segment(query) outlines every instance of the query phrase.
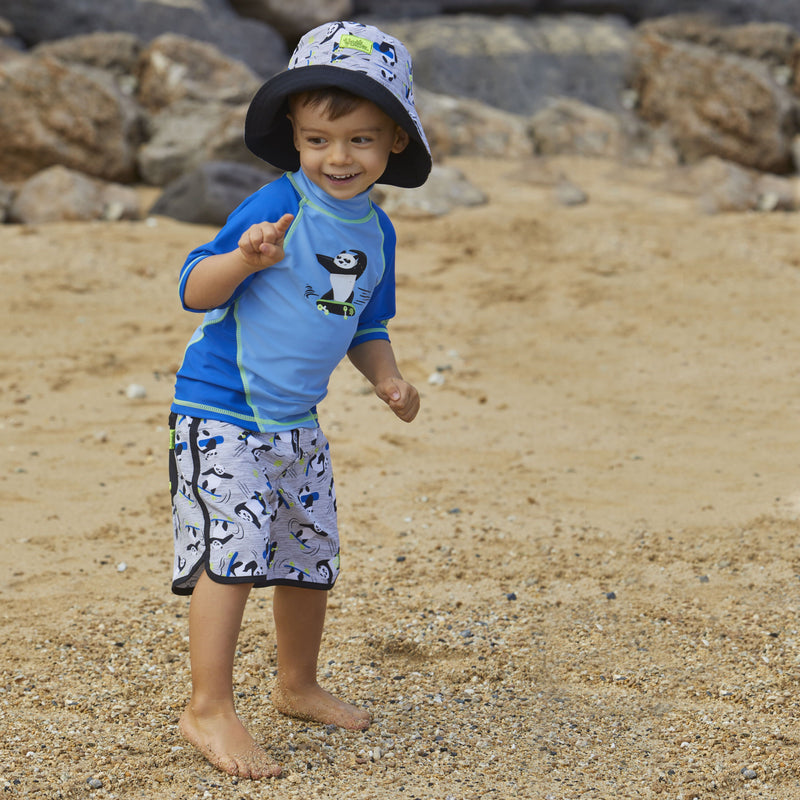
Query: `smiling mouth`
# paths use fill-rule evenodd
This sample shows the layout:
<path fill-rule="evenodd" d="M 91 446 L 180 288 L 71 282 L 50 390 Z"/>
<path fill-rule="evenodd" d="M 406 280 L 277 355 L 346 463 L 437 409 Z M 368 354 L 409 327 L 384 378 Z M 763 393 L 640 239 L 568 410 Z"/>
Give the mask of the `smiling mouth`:
<path fill-rule="evenodd" d="M 346 182 L 353 179 L 353 178 L 357 177 L 357 173 L 350 173 L 352 174 L 340 175 L 327 175 L 328 179 L 334 182 Z"/>

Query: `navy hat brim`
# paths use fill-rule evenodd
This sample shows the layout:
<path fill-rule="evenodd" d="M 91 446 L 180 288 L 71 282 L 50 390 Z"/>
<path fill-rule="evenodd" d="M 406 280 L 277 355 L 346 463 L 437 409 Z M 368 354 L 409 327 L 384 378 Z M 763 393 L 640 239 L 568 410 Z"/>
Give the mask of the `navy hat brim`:
<path fill-rule="evenodd" d="M 388 90 L 364 73 L 327 65 L 308 65 L 279 73 L 264 83 L 251 101 L 245 121 L 245 143 L 254 154 L 268 163 L 282 170 L 295 171 L 300 168 L 299 156 L 294 144 L 292 125 L 287 116 L 289 112 L 288 99 L 291 94 L 326 87 L 338 87 L 373 102 L 409 135 L 409 144 L 402 152 L 390 154 L 386 170 L 377 182 L 408 188 L 418 187 L 424 183 L 430 172 L 432 163 L 430 154 L 418 131 L 414 122 L 399 99 Z"/>

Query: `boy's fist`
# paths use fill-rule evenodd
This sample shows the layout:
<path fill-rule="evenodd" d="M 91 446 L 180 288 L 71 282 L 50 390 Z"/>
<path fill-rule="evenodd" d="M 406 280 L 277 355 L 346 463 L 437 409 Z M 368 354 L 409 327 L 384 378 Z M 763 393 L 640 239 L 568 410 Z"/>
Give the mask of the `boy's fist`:
<path fill-rule="evenodd" d="M 380 381 L 375 387 L 375 392 L 378 397 L 385 402 L 400 419 L 406 422 L 411 422 L 416 416 L 420 407 L 420 400 L 419 395 L 415 387 L 404 380 L 392 377 Z"/>
<path fill-rule="evenodd" d="M 276 223 L 264 222 L 256 224 L 247 229 L 241 237 L 238 243 L 239 252 L 247 264 L 257 270 L 272 266 L 282 260 L 284 256 L 283 243 L 284 237 L 294 219 L 293 215 L 286 213 Z"/>

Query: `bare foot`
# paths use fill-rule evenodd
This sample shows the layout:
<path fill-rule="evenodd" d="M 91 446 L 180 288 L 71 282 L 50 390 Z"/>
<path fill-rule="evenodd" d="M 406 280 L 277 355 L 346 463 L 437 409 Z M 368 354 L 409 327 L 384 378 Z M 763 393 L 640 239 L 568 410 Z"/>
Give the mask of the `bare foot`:
<path fill-rule="evenodd" d="M 256 743 L 235 714 L 222 714 L 206 718 L 197 716 L 189 705 L 179 719 L 179 728 L 183 736 L 214 766 L 231 775 L 256 779 L 279 776 L 282 768 L 272 761 L 264 750 Z"/>
<path fill-rule="evenodd" d="M 300 719 L 335 725 L 344 729 L 358 731 L 367 729 L 371 722 L 371 714 L 337 698 L 317 685 L 302 692 L 291 692 L 276 682 L 272 692 L 272 701 L 275 708 L 283 714 Z"/>

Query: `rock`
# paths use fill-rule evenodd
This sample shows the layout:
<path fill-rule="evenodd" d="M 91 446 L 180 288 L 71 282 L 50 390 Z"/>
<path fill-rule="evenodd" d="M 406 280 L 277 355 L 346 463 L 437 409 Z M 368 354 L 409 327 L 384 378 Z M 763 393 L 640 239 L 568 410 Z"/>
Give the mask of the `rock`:
<path fill-rule="evenodd" d="M 140 216 L 138 195 L 134 189 L 117 184 L 106 183 L 57 164 L 42 171 L 25 182 L 11 204 L 9 216 L 11 221 L 32 224 L 60 221 L 71 221 L 136 219 Z"/>
<path fill-rule="evenodd" d="M 756 771 L 750 768 L 742 768 L 741 773 L 745 780 L 752 780 L 757 779 L 758 775 Z"/>
<path fill-rule="evenodd" d="M 355 19 L 353 0 L 294 0 L 290 3 L 280 0 L 230 0 L 231 6 L 242 16 L 260 20 L 267 23 L 281 34 L 292 49 L 304 33 L 331 20 Z"/>
<path fill-rule="evenodd" d="M 762 171 L 787 172 L 793 168 L 791 144 L 796 130 L 796 104 L 788 90 L 775 82 L 767 66 L 751 59 L 716 51 L 690 42 L 671 40 L 659 34 L 656 28 L 643 26 L 635 44 L 632 86 L 638 94 L 638 112 L 650 125 L 665 127 L 684 159 L 691 162 L 712 154 Z"/>
<path fill-rule="evenodd" d="M 434 164 L 429 178 L 422 187 L 411 189 L 380 185 L 376 186 L 372 194 L 376 202 L 390 215 L 395 214 L 407 216 L 437 216 L 444 215 L 457 206 L 471 206 L 484 204 L 489 200 L 483 191 L 469 182 L 459 169 Z"/>
<path fill-rule="evenodd" d="M 497 19 L 466 15 L 384 23 L 385 29 L 405 42 L 413 55 L 415 85 L 440 94 L 472 98 L 513 113 L 532 114 L 543 108 L 556 96 L 572 97 L 608 110 L 620 109 L 633 33 L 629 25 L 619 18 L 608 17 L 600 19 L 576 16 Z"/>
<path fill-rule="evenodd" d="M 243 134 L 247 104 L 232 106 L 217 102 L 204 103 L 183 101 L 153 117 L 151 121 L 151 138 L 138 152 L 139 171 L 146 182 L 153 185 L 163 186 L 209 161 L 233 161 L 264 169 L 265 165 L 244 145 Z"/>
<path fill-rule="evenodd" d="M 497 157 L 525 157 L 531 155 L 533 148 L 524 117 L 506 112 L 476 100 L 448 96 L 418 89 L 415 93 L 416 104 L 435 160 L 449 155 L 467 155 Z"/>
<path fill-rule="evenodd" d="M 767 212 L 772 211 L 795 211 L 800 209 L 800 204 L 798 196 L 798 179 L 794 177 L 785 177 L 768 174 L 762 174 L 757 177 L 755 186 L 757 198 L 755 210 Z"/>
<path fill-rule="evenodd" d="M 572 206 L 582 205 L 588 202 L 588 196 L 583 189 L 566 178 L 562 178 L 556 185 L 554 189 L 554 196 L 559 205 Z"/>
<path fill-rule="evenodd" d="M 126 389 L 126 397 L 129 399 L 143 399 L 147 397 L 147 392 L 145 387 L 140 384 L 132 383 Z"/>
<path fill-rule="evenodd" d="M 203 102 L 215 101 L 236 104 L 248 101 L 263 82 L 252 70 L 241 62 L 223 55 L 215 46 L 173 34 L 164 34 L 153 41 L 140 55 L 138 73 L 139 84 L 138 101 L 151 112 L 157 111 L 178 101 L 187 99 Z"/>
<path fill-rule="evenodd" d="M 150 209 L 151 214 L 168 216 L 182 221 L 200 224 L 222 225 L 233 210 L 252 193 L 276 177 L 278 173 L 256 168 L 234 162 L 209 162 L 169 184 L 162 195 Z"/>
<path fill-rule="evenodd" d="M 0 142 L 0 173 L 9 181 L 24 179 L 51 165 L 60 164 L 106 180 L 129 182 L 136 178 L 136 150 L 142 138 L 142 115 L 131 98 L 125 96 L 110 78 L 101 72 L 67 65 L 51 57 L 24 56 L 0 63 Z"/>
<path fill-rule="evenodd" d="M 746 169 L 737 164 L 717 158 L 706 158 L 698 164 L 679 171 L 681 181 L 681 190 L 690 193 L 696 193 L 698 198 L 698 206 L 704 213 L 737 212 L 749 210 L 755 207 L 757 200 L 755 181 L 756 175 L 754 171 Z"/>
<path fill-rule="evenodd" d="M 622 154 L 624 138 L 622 124 L 618 116 L 602 109 L 568 98 L 558 98 L 531 118 L 530 125 L 535 152 L 542 155 L 573 154 L 584 156 L 616 158 Z"/>
<path fill-rule="evenodd" d="M 797 180 L 769 174 L 762 174 L 716 157 L 708 157 L 695 164 L 673 170 L 662 185 L 666 190 L 697 196 L 698 207 L 705 213 L 712 213 L 755 211 L 789 211 L 798 209 Z"/>
<path fill-rule="evenodd" d="M 137 64 L 143 45 L 140 39 L 133 34 L 121 32 L 106 33 L 100 32 L 60 39 L 56 41 L 42 43 L 33 48 L 32 54 L 39 56 L 51 56 L 66 64 L 76 64 L 103 70 L 111 73 L 118 78 L 132 79 L 136 71 Z"/>
<path fill-rule="evenodd" d="M 80 0 L 3 0 L 3 14 L 14 26 L 18 35 L 30 46 L 46 41 L 93 32 L 120 31 L 133 34 L 146 43 L 168 31 L 172 33 L 216 45 L 221 51 L 248 64 L 259 75 L 268 76 L 285 67 L 289 57 L 286 45 L 278 32 L 261 21 L 239 17 L 225 0 L 104 0 L 100 3 Z"/>

